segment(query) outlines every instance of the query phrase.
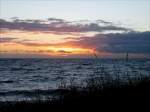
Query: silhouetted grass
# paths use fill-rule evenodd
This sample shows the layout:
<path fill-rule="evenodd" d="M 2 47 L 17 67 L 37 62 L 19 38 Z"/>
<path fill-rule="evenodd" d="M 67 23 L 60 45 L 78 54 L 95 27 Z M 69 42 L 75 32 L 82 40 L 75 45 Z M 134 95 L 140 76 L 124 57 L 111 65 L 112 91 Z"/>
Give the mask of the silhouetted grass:
<path fill-rule="evenodd" d="M 61 82 L 60 88 L 55 92 L 59 93 L 59 97 L 56 99 L 51 99 L 41 100 L 39 96 L 40 93 L 37 93 L 37 99 L 33 101 L 24 101 L 8 102 L 2 103 L 1 101 L 0 112 L 6 111 L 19 112 L 25 111 L 26 112 L 37 110 L 35 111 L 73 111 L 83 109 L 94 109 L 98 108 L 100 111 L 104 106 L 108 107 L 106 106 L 114 105 L 118 99 L 122 102 L 128 99 L 129 101 L 135 97 L 136 98 L 143 97 L 150 98 L 150 77 L 144 77 L 139 80 L 132 80 L 132 83 L 127 83 L 124 85 L 116 85 L 119 83 L 114 81 L 110 84 L 108 86 L 106 82 L 102 87 L 101 85 L 101 80 L 97 78 L 92 77 L 86 81 L 88 83 L 85 87 L 73 85 L 73 78 L 71 81 L 70 85 L 67 86 Z M 135 102 L 137 99 L 135 100 L 134 98 Z M 127 102 L 130 103 L 132 102 Z M 69 110 L 72 109 L 74 110 Z"/>

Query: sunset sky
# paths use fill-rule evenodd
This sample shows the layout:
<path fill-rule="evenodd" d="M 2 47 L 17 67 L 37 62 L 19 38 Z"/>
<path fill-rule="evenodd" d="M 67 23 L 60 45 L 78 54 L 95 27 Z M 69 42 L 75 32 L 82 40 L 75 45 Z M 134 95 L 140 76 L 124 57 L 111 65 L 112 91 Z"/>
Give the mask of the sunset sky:
<path fill-rule="evenodd" d="M 0 58 L 15 57 L 31 58 L 35 57 L 58 58 L 86 58 L 93 57 L 94 52 L 101 58 L 124 58 L 125 53 L 129 53 L 131 57 L 136 58 L 150 58 L 150 0 L 0 0 Z"/>

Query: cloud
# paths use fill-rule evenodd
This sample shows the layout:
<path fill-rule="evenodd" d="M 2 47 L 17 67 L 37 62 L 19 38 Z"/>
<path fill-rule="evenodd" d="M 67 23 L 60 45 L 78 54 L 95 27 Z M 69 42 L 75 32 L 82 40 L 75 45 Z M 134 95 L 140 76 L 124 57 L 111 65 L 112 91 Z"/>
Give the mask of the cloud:
<path fill-rule="evenodd" d="M 74 37 L 67 37 L 65 38 L 66 42 L 61 43 L 51 44 L 49 42 L 45 43 L 40 42 L 32 40 L 24 39 L 24 40 L 16 38 L 10 37 L 1 37 L 0 39 L 0 43 L 4 43 L 11 42 L 19 44 L 26 46 L 31 46 L 35 47 L 42 46 L 46 47 L 50 46 L 55 47 L 55 46 L 60 47 L 67 46 L 82 48 L 87 48 L 94 49 L 98 52 L 119 53 L 127 53 L 125 52 L 134 53 L 143 53 L 150 54 L 150 31 L 144 32 L 137 32 L 133 31 L 130 29 L 114 25 L 112 22 L 101 20 L 100 19 L 93 22 L 87 20 L 81 21 L 67 21 L 62 19 L 54 18 L 49 18 L 46 20 L 32 19 L 28 19 L 22 20 L 15 17 L 16 18 L 12 18 L 12 21 L 8 21 L 3 19 L 0 19 L 0 30 L 15 30 L 26 31 L 37 32 L 50 33 L 59 34 L 61 35 L 70 33 L 78 35 L 78 38 Z M 81 36 L 80 33 L 86 33 L 88 32 L 98 32 L 93 36 Z M 122 31 L 122 33 L 102 33 L 106 31 Z M 63 50 L 57 51 L 59 53 L 65 54 L 70 53 L 71 55 L 71 52 L 67 52 Z M 35 51 L 38 52 L 51 52 L 49 51 Z"/>
<path fill-rule="evenodd" d="M 86 24 L 86 22 L 79 21 L 77 24 L 77 22 L 62 20 L 64 19 L 50 18 L 49 18 L 46 20 L 30 19 L 22 20 L 15 17 L 16 18 L 12 18 L 12 21 L 7 21 L 3 19 L 0 19 L 0 29 L 18 30 L 31 31 L 36 32 L 63 32 L 63 33 L 68 32 L 72 33 L 73 32 L 81 33 L 84 32 L 96 32 L 113 31 L 122 31 L 124 32 L 132 30 L 130 29 L 114 25 L 110 22 L 109 22 L 102 20 L 97 20 L 93 22 L 89 22 L 89 20 Z M 103 23 L 103 25 L 99 24 L 102 23 Z"/>
<path fill-rule="evenodd" d="M 18 38 L 6 37 L 0 37 L 0 43 L 12 42 L 16 39 Z"/>
<path fill-rule="evenodd" d="M 47 22 L 45 20 L 35 19 L 26 19 L 22 20 L 24 19 L 20 19 L 17 17 L 13 17 L 9 19 L 13 20 L 12 21 L 12 22 L 17 23 L 21 22 L 20 23 L 22 22 L 27 23 L 38 23 Z M 6 21 L 5 19 L 4 21 Z"/>
<path fill-rule="evenodd" d="M 106 34 L 98 34 L 92 37 L 80 37 L 80 40 L 70 41 L 63 44 L 70 44 L 74 46 L 96 49 L 99 52 L 119 53 L 127 53 L 125 52 L 134 53 L 150 53 L 150 32 L 130 32 L 128 33 L 120 33 L 112 34 L 114 33 Z"/>
<path fill-rule="evenodd" d="M 48 46 L 52 46 L 52 44 L 46 43 L 33 42 L 27 41 L 29 42 L 25 41 L 27 42 L 21 41 L 20 41 L 16 43 L 21 44 L 27 46 L 31 46 L 35 47 L 44 46 L 44 47 Z"/>
<path fill-rule="evenodd" d="M 58 50 L 57 52 L 64 54 L 65 54 L 72 53 L 64 50 Z"/>
<path fill-rule="evenodd" d="M 108 40 L 106 40 L 106 42 L 107 46 L 102 47 L 100 50 L 102 49 L 106 51 L 106 52 L 119 53 L 129 52 L 130 53 L 150 53 L 150 32 L 142 32 L 144 33 L 135 32 L 135 33 L 119 34 L 114 35 L 116 34 L 107 35 L 111 38 Z"/>
<path fill-rule="evenodd" d="M 113 25 L 113 23 L 111 22 L 105 21 L 100 19 L 95 21 L 98 23 L 101 23 L 109 25 Z"/>
<path fill-rule="evenodd" d="M 47 20 L 51 22 L 58 22 L 65 23 L 65 20 L 64 19 L 52 18 L 48 18 Z"/>
<path fill-rule="evenodd" d="M 94 49 L 98 52 L 118 53 L 127 53 L 125 52 L 134 53 L 143 53 L 150 54 L 150 32 L 148 31 L 146 32 L 137 32 L 119 33 L 99 34 L 89 37 L 85 37 L 73 38 L 65 42 L 52 44 L 53 43 L 42 43 L 35 41 L 33 41 L 26 39 L 18 41 L 17 38 L 7 37 L 1 37 L 0 39 L 0 43 L 5 43 L 10 42 L 20 44 L 25 46 L 40 47 L 38 46 L 47 47 L 61 47 L 59 48 L 66 46 L 76 48 L 85 48 Z M 70 53 L 63 50 L 60 50 L 59 53 Z"/>
<path fill-rule="evenodd" d="M 6 20 L 2 19 L 0 19 L 0 23 L 7 22 Z"/>
<path fill-rule="evenodd" d="M 27 46 L 50 46 L 48 47 L 53 46 L 62 47 L 67 45 L 69 46 L 81 48 L 85 48 L 94 49 L 98 52 L 118 53 L 127 53 L 125 52 L 134 53 L 146 53 L 150 54 L 150 32 L 130 32 L 128 33 L 120 33 L 112 34 L 114 33 L 104 34 L 98 34 L 94 36 L 90 37 L 85 37 L 75 38 L 71 41 L 69 41 L 62 43 L 51 44 L 47 43 L 38 43 L 30 42 L 27 41 L 25 42 L 20 43 Z M 64 51 L 59 51 L 57 52 L 66 53 L 65 51 Z"/>

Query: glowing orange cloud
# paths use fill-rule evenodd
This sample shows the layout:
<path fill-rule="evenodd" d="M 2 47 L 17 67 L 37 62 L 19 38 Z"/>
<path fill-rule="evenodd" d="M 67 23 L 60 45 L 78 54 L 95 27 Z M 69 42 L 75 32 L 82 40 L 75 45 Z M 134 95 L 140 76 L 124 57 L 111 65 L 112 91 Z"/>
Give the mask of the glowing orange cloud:
<path fill-rule="evenodd" d="M 84 48 L 76 47 L 69 45 L 69 44 L 65 46 L 61 45 L 47 46 L 41 45 L 37 46 L 39 45 L 35 46 L 28 46 L 16 43 L 12 43 L 8 42 L 10 43 L 5 43 L 1 44 L 1 47 L 0 52 L 11 53 L 16 54 L 14 53 L 19 54 L 31 54 L 33 53 L 39 55 L 55 56 L 57 57 L 58 56 L 65 56 L 80 55 L 91 55 L 93 52 L 93 50 L 88 48 Z"/>

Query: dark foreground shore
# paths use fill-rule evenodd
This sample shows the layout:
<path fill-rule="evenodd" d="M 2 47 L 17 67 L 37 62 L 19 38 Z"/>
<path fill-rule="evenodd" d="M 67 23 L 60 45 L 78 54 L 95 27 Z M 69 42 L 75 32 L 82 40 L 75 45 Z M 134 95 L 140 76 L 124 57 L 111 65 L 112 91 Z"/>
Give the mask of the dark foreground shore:
<path fill-rule="evenodd" d="M 140 108 L 144 105 L 145 106 L 143 109 L 148 106 L 150 97 L 150 78 L 146 78 L 142 80 L 131 84 L 119 86 L 113 86 L 115 85 L 107 86 L 102 88 L 97 85 L 93 85 L 89 87 L 84 88 L 74 87 L 68 87 L 61 89 L 56 90 L 60 93 L 60 95 L 58 99 L 48 99 L 45 101 L 43 101 L 37 98 L 37 100 L 35 101 L 30 101 L 10 102 L 1 102 L 0 105 L 0 112 L 34 112 L 32 111 L 39 112 L 67 112 L 65 111 L 72 112 L 85 111 L 87 110 L 93 112 L 111 109 L 111 110 L 120 109 L 121 106 L 122 110 L 120 110 L 120 111 L 131 108 L 133 109 L 135 108 L 136 109 Z"/>

